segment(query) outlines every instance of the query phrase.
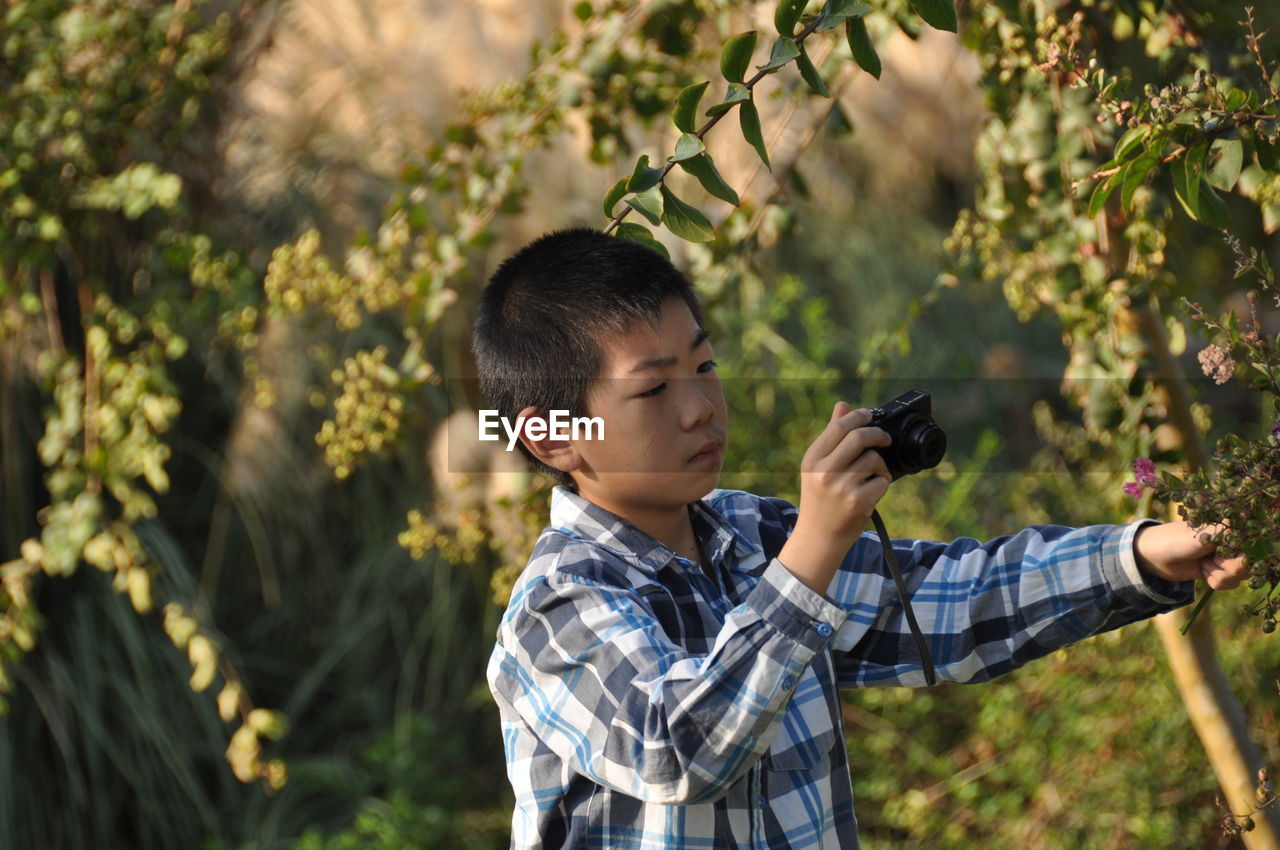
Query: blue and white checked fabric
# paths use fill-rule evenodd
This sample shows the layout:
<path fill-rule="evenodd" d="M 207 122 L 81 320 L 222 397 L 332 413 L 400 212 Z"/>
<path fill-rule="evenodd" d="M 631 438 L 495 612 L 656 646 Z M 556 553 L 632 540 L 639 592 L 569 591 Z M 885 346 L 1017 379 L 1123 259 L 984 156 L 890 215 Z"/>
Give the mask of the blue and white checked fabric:
<path fill-rule="evenodd" d="M 876 534 L 867 532 L 853 545 L 825 597 L 803 586 L 776 558 L 799 514 L 788 501 L 719 489 L 689 507 L 694 529 L 713 566 L 714 576 L 613 514 L 558 486 L 553 493 L 550 527 L 541 534 L 503 617 L 487 675 L 501 713 L 508 774 L 516 794 L 511 848 L 606 848 L 610 850 L 710 850 L 721 848 L 857 848 L 858 837 L 837 689 L 924 683 L 923 672 Z M 1122 526 L 1037 526 L 983 543 L 967 537 L 948 543 L 910 539 L 891 541 L 941 681 L 976 683 L 1078 640 L 1188 603 L 1195 585 L 1142 578 L 1133 556 L 1133 536 L 1146 520 Z"/>

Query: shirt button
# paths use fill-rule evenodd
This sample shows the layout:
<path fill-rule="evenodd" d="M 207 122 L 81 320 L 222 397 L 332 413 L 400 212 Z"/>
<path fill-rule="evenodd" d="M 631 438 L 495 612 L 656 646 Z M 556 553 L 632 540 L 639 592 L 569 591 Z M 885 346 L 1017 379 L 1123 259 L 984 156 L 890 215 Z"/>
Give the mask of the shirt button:
<path fill-rule="evenodd" d="M 767 806 L 767 799 L 763 794 L 759 794 L 756 798 L 756 802 L 758 807 L 762 809 Z"/>
<path fill-rule="evenodd" d="M 824 637 L 830 636 L 834 630 L 829 623 L 821 622 L 815 627 L 818 634 Z"/>
<path fill-rule="evenodd" d="M 788 690 L 792 688 L 795 683 L 795 679 L 791 676 L 786 676 L 782 682 L 782 689 Z"/>

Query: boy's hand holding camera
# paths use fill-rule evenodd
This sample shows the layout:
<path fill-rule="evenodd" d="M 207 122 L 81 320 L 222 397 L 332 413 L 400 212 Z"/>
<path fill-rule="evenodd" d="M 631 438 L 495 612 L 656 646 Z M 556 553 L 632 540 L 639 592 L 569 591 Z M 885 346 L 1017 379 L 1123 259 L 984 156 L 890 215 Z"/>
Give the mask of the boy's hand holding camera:
<path fill-rule="evenodd" d="M 819 594 L 825 594 L 845 555 L 864 530 L 878 501 L 885 495 L 892 478 L 883 456 L 870 448 L 891 445 L 890 435 L 881 428 L 869 426 L 873 415 L 866 409 L 853 410 L 845 401 L 838 401 L 827 426 L 807 450 L 801 464 L 801 494 L 796 527 L 779 554 L 779 560 L 805 585 Z"/>
<path fill-rule="evenodd" d="M 842 400 L 835 405 L 830 422 L 805 453 L 801 466 L 801 495 L 796 528 L 779 554 L 779 560 L 807 587 L 824 595 L 848 550 L 863 532 L 879 500 L 884 496 L 893 478 L 881 453 L 870 449 L 890 445 L 892 441 L 886 430 L 869 425 L 873 415 L 866 409 L 855 410 Z M 1171 581 L 1203 579 L 1215 590 L 1234 589 L 1249 577 L 1245 557 L 1225 558 L 1216 554 L 1216 546 L 1203 541 L 1222 526 L 1195 531 L 1184 521 L 1142 527 L 1134 537 L 1134 557 L 1142 574 Z"/>

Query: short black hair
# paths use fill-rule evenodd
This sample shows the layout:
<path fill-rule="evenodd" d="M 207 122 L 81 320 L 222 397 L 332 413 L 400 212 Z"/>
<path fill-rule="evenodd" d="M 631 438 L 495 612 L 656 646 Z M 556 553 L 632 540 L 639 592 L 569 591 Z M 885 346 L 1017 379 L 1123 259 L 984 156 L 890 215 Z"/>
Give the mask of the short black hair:
<path fill-rule="evenodd" d="M 586 394 L 604 366 L 600 339 L 607 334 L 626 334 L 642 321 L 656 327 L 664 300 L 674 296 L 681 298 L 701 325 L 701 312 L 689 280 L 663 255 L 638 243 L 585 227 L 548 233 L 519 250 L 500 265 L 484 290 L 474 327 L 472 345 L 481 392 L 500 415 L 513 421 L 519 411 L 531 404 L 543 410 L 568 410 L 571 417 L 585 415 Z M 569 475 L 541 463 L 519 442 L 519 448 L 535 467 L 552 475 L 560 485 L 574 487 Z"/>

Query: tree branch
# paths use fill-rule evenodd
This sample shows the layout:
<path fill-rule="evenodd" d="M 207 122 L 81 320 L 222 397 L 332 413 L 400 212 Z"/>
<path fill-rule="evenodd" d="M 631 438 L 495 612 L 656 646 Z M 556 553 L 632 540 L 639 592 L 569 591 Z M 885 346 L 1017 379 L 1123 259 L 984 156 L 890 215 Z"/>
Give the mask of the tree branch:
<path fill-rule="evenodd" d="M 734 109 L 730 108 L 711 118 L 693 134 L 700 140 L 717 124 Z M 816 30 L 818 25 L 823 20 L 820 14 L 807 25 L 802 30 L 795 38 L 795 44 L 799 47 L 809 35 Z M 630 214 L 632 207 L 624 205 L 623 209 L 609 223 L 604 229 L 604 234 L 609 234 Z M 783 67 L 759 71 L 743 85 L 748 91 L 752 91 L 757 83 L 765 77 Z M 659 178 L 660 185 L 665 179 L 667 174 L 675 167 L 676 163 L 668 161 Z M 792 59 L 785 64 L 790 64 L 796 60 Z"/>

